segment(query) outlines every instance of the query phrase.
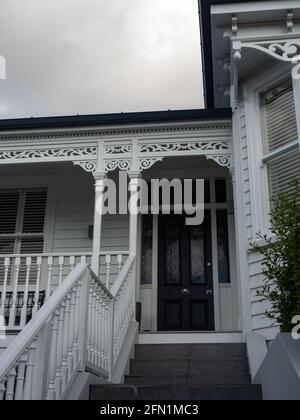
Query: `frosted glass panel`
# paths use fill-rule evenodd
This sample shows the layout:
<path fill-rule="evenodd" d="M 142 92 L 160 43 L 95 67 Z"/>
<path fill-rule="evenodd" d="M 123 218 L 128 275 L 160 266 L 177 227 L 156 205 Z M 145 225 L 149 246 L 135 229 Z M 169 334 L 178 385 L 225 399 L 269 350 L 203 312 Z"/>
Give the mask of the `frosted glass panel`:
<path fill-rule="evenodd" d="M 173 219 L 168 219 L 167 223 L 166 236 L 167 255 L 166 256 L 166 285 L 175 285 L 181 283 L 180 278 L 180 227 L 178 217 Z"/>
<path fill-rule="evenodd" d="M 195 227 L 191 229 L 190 237 L 191 245 L 191 280 L 192 284 L 206 284 L 205 273 L 205 260 L 204 247 L 204 243 L 203 226 L 198 226 L 200 227 Z"/>

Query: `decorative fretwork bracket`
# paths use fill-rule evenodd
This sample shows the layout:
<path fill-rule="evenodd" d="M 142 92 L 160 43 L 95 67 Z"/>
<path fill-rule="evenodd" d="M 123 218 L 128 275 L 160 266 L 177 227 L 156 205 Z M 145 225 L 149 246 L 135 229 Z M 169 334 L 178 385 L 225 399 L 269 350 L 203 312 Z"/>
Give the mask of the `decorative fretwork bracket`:
<path fill-rule="evenodd" d="M 55 146 L 42 149 L 38 144 L 25 148 L 16 144 L 14 148 L 10 145 L 10 150 L 0 150 L 0 163 L 14 163 L 71 162 L 76 166 L 81 167 L 84 171 L 95 174 L 100 173 L 104 174 L 117 170 L 140 173 L 151 168 L 158 162 L 162 162 L 165 158 L 174 157 L 201 156 L 214 160 L 221 167 L 231 168 L 231 128 L 224 123 L 220 123 L 215 128 L 205 126 L 202 131 L 195 132 L 195 128 L 185 129 L 185 136 L 172 135 L 168 138 L 164 132 L 156 134 L 156 138 L 139 137 L 125 138 L 120 137 L 111 139 L 103 139 L 95 138 L 92 145 L 81 146 L 75 145 Z"/>
<path fill-rule="evenodd" d="M 236 109 L 238 101 L 237 94 L 238 81 L 237 72 L 238 74 L 237 64 L 242 58 L 242 53 L 243 49 L 252 49 L 261 52 L 278 61 L 287 63 L 291 65 L 293 79 L 298 80 L 300 79 L 300 38 L 288 39 L 259 40 L 251 41 L 243 40 L 232 37 L 231 39 L 232 43 L 232 72 L 233 76 L 232 85 L 234 95 L 232 99 L 232 106 Z"/>

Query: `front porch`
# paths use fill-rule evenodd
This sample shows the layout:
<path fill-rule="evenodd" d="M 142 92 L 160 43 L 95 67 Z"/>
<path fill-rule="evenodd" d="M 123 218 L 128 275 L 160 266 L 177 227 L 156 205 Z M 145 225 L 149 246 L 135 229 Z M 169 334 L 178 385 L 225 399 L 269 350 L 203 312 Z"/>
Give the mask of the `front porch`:
<path fill-rule="evenodd" d="M 1 276 L 1 299 L 0 314 L 4 317 L 8 332 L 21 330 L 55 290 L 81 261 L 91 266 L 94 253 L 93 246 L 95 242 L 94 214 L 95 193 L 93 176 L 66 162 L 66 163 L 45 163 L 4 165 L 0 167 L 1 178 L 0 191 L 21 192 L 47 189 L 47 202 L 45 206 L 44 227 L 42 232 L 23 232 L 21 225 L 13 232 L 1 234 L 0 270 Z M 198 261 L 193 263 L 199 271 L 196 275 L 200 276 L 200 271 L 204 273 L 203 263 L 211 267 L 211 285 L 207 285 L 206 290 L 213 290 L 209 302 L 213 325 L 206 327 L 204 320 L 200 320 L 203 324 L 198 327 L 172 326 L 164 328 L 159 323 L 160 286 L 162 282 L 159 259 L 161 238 L 159 226 L 161 215 L 138 216 L 136 230 L 134 235 L 136 247 L 136 301 L 141 304 L 141 313 L 138 317 L 141 334 L 145 333 L 149 338 L 151 334 L 162 331 L 182 334 L 190 331 L 197 332 L 209 330 L 217 332 L 234 332 L 240 329 L 238 302 L 238 290 L 235 255 L 235 234 L 231 178 L 228 169 L 202 157 L 192 157 L 185 156 L 168 158 L 142 173 L 146 181 L 155 178 L 205 179 L 206 200 L 205 209 L 209 216 L 210 239 L 208 244 L 200 238 L 195 238 L 191 252 Z M 99 278 L 109 291 L 130 254 L 130 222 L 131 215 L 104 215 L 101 221 L 101 231 L 98 237 L 100 245 L 98 271 Z M 34 251 L 38 242 L 36 238 L 43 241 L 43 247 L 38 253 Z M 108 174 L 111 179 L 118 179 L 117 170 Z M 225 215 L 226 222 L 220 225 L 220 216 Z M 26 209 L 23 204 L 21 219 L 26 215 Z M 210 255 L 209 261 L 205 259 L 208 247 Z M 15 252 L 10 252 L 13 239 Z M 163 335 L 158 333 L 157 340 L 162 339 Z M 233 335 L 227 338 L 232 343 Z"/>

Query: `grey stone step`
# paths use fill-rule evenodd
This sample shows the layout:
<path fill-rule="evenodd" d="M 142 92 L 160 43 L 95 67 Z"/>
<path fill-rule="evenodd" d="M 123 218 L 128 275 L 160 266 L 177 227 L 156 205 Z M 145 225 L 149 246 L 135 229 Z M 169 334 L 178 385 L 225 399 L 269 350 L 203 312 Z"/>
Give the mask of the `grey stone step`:
<path fill-rule="evenodd" d="M 155 345 L 157 344 L 149 345 L 137 345 L 136 348 L 135 359 L 144 359 L 148 360 L 153 359 L 166 360 L 177 359 L 203 359 L 226 358 L 246 358 L 246 345 L 237 343 L 238 344 L 173 344 Z"/>
<path fill-rule="evenodd" d="M 214 375 L 209 373 L 204 376 L 189 376 L 185 375 L 169 376 L 125 376 L 125 384 L 138 385 L 180 385 L 250 385 L 251 383 L 250 375 Z"/>
<path fill-rule="evenodd" d="M 108 385 L 95 385 L 90 387 L 90 399 L 99 401 L 104 400 L 112 401 L 129 400 L 168 400 L 187 401 L 191 400 L 195 401 L 208 400 L 261 400 L 262 398 L 260 386 L 253 385 L 243 386 L 191 386 L 169 385 L 152 386 Z"/>
<path fill-rule="evenodd" d="M 196 376 L 212 374 L 224 375 L 233 373 L 235 374 L 248 375 L 249 373 L 248 361 L 245 359 L 225 359 L 221 360 L 217 359 L 195 360 L 192 359 L 188 360 L 140 360 L 136 359 L 131 361 L 130 368 L 130 375 L 147 376 L 176 376 L 181 375 Z"/>

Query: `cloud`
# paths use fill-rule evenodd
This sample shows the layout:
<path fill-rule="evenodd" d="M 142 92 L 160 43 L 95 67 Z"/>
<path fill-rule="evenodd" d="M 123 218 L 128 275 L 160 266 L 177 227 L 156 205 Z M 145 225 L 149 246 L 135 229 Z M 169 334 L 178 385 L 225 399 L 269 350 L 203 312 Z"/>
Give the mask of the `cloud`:
<path fill-rule="evenodd" d="M 6 58 L 7 66 L 7 80 L 0 80 L 0 118 L 8 118 L 26 116 L 38 116 L 122 112 L 170 109 L 201 108 L 203 104 L 200 43 L 197 0 L 1 0 L 0 33 L 0 54 Z"/>

